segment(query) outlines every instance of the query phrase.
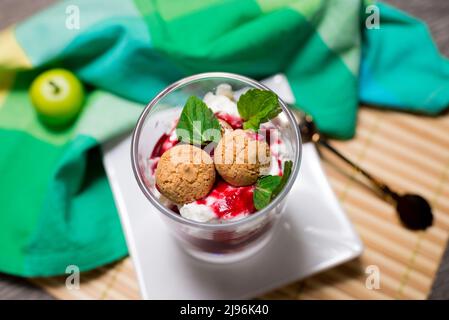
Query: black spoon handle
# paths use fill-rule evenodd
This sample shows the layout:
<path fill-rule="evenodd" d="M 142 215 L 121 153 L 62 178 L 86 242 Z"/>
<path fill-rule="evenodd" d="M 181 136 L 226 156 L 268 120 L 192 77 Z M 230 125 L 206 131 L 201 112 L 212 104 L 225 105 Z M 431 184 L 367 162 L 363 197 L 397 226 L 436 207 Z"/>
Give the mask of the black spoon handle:
<path fill-rule="evenodd" d="M 383 183 L 378 180 L 369 173 L 356 164 L 341 153 L 336 149 L 325 139 L 320 136 L 316 142 L 325 147 L 347 163 L 360 173 L 364 175 L 368 179 L 374 183 L 379 190 L 387 196 L 391 197 L 396 201 L 398 197 L 398 194 L 394 192 L 387 186 Z"/>

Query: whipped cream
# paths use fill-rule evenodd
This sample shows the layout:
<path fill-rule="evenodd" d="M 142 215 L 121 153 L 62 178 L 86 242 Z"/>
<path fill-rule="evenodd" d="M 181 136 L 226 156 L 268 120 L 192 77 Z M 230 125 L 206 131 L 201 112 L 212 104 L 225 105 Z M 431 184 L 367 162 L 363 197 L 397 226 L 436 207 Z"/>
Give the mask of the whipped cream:
<path fill-rule="evenodd" d="M 209 222 L 217 219 L 216 215 L 212 209 L 207 205 L 203 204 L 199 204 L 195 202 L 192 202 L 178 207 L 180 213 L 183 217 L 194 221 L 201 222 Z"/>
<path fill-rule="evenodd" d="M 283 170 L 283 163 L 290 158 L 285 144 L 278 129 L 269 123 L 262 125 L 261 130 L 270 130 L 270 135 L 266 137 L 269 141 L 271 158 L 270 165 L 269 167 L 261 167 L 260 175 L 278 175 L 282 174 Z"/>
<path fill-rule="evenodd" d="M 217 86 L 216 93 L 209 92 L 204 96 L 203 100 L 206 105 L 215 113 L 224 113 L 236 117 L 240 117 L 236 103 L 233 99 L 233 95 L 232 88 L 227 84 L 222 84 Z"/>

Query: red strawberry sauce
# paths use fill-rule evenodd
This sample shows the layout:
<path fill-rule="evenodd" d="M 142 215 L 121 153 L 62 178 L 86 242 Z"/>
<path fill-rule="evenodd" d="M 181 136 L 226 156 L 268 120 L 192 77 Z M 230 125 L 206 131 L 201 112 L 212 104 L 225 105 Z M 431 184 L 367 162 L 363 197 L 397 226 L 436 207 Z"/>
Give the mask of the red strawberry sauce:
<path fill-rule="evenodd" d="M 170 134 L 164 133 L 159 139 L 156 143 L 153 150 L 151 154 L 151 158 L 161 157 L 164 152 L 176 145 L 179 141 L 175 140 L 176 139 L 171 139 L 171 131 Z"/>
<path fill-rule="evenodd" d="M 152 151 L 151 155 L 149 159 L 152 160 L 151 167 L 151 173 L 154 174 L 156 170 L 159 159 L 162 155 L 165 152 L 180 142 L 175 138 L 173 136 L 173 130 L 169 133 L 165 133 L 159 138 L 154 147 Z"/>
<path fill-rule="evenodd" d="M 236 116 L 221 112 L 219 112 L 215 114 L 217 118 L 227 122 L 233 129 L 241 129 L 243 126 L 243 122 L 242 118 Z"/>
<path fill-rule="evenodd" d="M 253 202 L 253 196 L 254 186 L 235 187 L 220 179 L 207 197 L 196 201 L 197 204 L 202 204 L 207 205 L 212 209 L 219 219 L 229 219 L 241 215 L 241 214 L 246 215 L 256 212 Z"/>

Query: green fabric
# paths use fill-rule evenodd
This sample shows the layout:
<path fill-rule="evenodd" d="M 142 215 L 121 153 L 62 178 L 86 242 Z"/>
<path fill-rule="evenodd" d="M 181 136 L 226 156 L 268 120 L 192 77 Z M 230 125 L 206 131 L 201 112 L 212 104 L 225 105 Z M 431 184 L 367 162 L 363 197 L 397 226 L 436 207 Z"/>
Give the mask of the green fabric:
<path fill-rule="evenodd" d="M 75 0 L 59 2 L 16 26 L 14 36 L 32 65 L 32 70 L 24 71 L 1 57 L 9 49 L 0 41 L 0 76 L 6 72 L 17 73 L 17 80 L 0 108 L 0 271 L 26 276 L 63 274 L 67 266 L 73 264 L 87 270 L 125 256 L 127 251 L 112 195 L 102 165 L 98 145 L 112 137 L 130 131 L 143 105 L 168 84 L 190 74 L 209 71 L 229 71 L 261 79 L 279 72 L 286 74 L 299 106 L 313 115 L 322 131 L 337 138 L 350 138 L 354 134 L 357 116 L 357 107 L 360 102 L 436 115 L 449 105 L 449 61 L 440 55 L 423 23 L 389 6 L 378 3 L 381 18 L 380 29 L 367 29 L 365 9 L 373 1 L 351 0 L 191 0 L 156 1 L 144 0 Z M 69 68 L 88 86 L 88 96 L 83 112 L 71 128 L 57 132 L 49 130 L 38 121 L 27 96 L 27 90 L 32 79 L 41 71 L 55 66 Z M 79 8 L 81 28 L 72 30 L 65 27 L 67 5 L 75 5 Z"/>

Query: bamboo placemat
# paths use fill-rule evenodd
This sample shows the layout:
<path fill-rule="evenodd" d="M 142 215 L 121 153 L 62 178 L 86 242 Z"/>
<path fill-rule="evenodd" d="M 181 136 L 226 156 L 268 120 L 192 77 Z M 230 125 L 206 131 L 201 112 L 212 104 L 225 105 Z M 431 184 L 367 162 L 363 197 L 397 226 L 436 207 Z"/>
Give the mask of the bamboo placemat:
<path fill-rule="evenodd" d="M 410 232 L 401 226 L 392 207 L 374 195 L 357 174 L 331 154 L 323 151 L 323 165 L 334 190 L 366 246 L 362 257 L 341 266 L 269 293 L 259 298 L 285 299 L 426 299 L 449 236 L 449 115 L 433 118 L 361 107 L 356 137 L 348 142 L 333 141 L 334 145 L 345 154 L 399 191 L 409 191 L 419 193 L 431 201 L 435 217 L 434 226 L 424 232 Z M 66 290 L 64 278 L 34 279 L 36 283 L 58 298 L 65 299 L 140 299 L 139 290 L 131 260 L 127 258 L 122 261 L 81 275 L 80 290 Z M 378 266 L 380 273 L 380 289 L 370 289 L 366 288 L 367 266 Z"/>

